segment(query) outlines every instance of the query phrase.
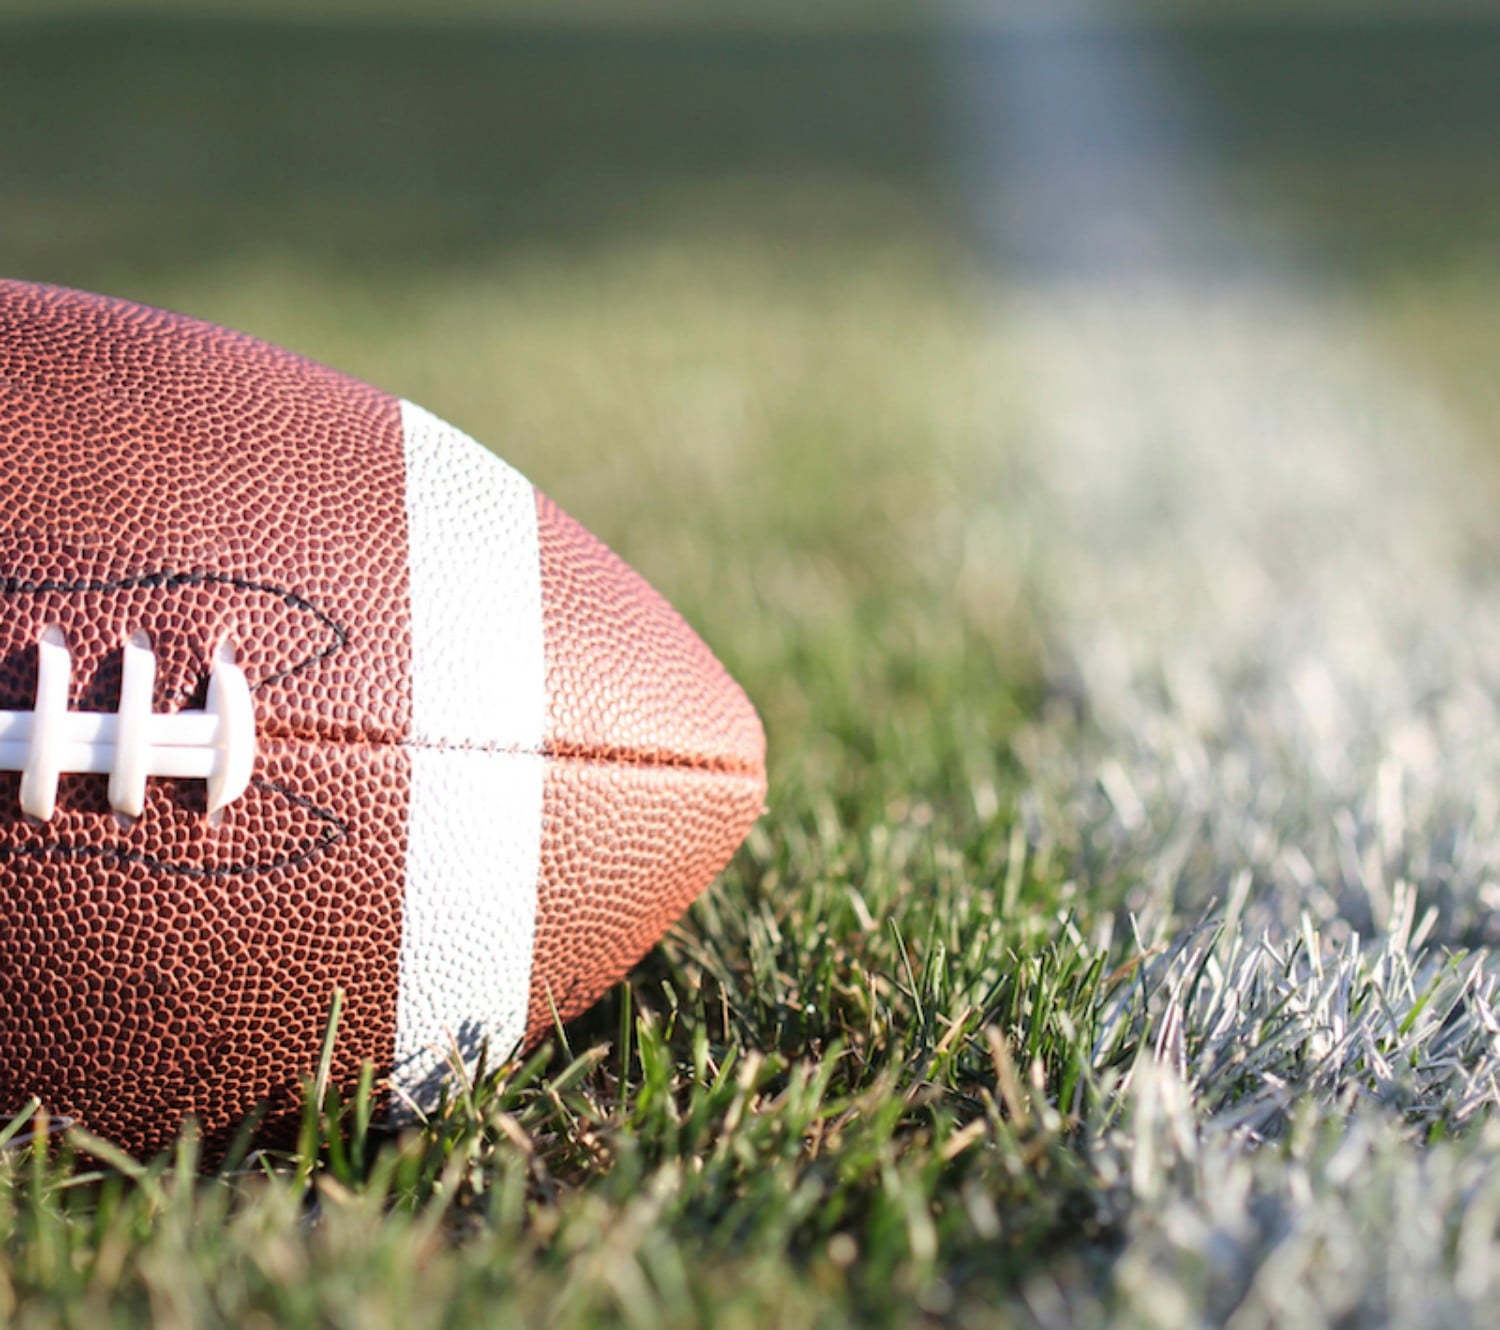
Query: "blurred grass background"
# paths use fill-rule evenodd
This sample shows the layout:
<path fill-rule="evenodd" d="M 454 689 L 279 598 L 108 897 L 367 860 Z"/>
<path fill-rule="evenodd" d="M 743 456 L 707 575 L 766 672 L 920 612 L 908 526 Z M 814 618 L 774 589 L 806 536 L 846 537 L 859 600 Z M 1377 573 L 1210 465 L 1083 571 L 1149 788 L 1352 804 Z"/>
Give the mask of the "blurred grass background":
<path fill-rule="evenodd" d="M 640 280 L 606 285 L 593 305 L 601 319 L 656 288 L 671 265 L 709 291 L 718 269 L 774 273 L 786 299 L 851 274 L 865 274 L 863 298 L 903 282 L 931 301 L 961 287 L 967 265 L 936 19 L 964 12 L 898 3 L 779 6 L 457 0 L 287 3 L 130 3 L 125 0 L 12 0 L 0 10 L 0 108 L 11 131 L 0 139 L 0 270 L 166 303 L 286 341 L 400 390 L 426 390 L 442 333 L 422 322 L 464 292 L 470 321 L 504 320 L 517 281 L 529 302 L 615 264 Z M 1270 6 L 1155 5 L 1138 18 L 1177 55 L 1208 115 L 1209 144 L 1246 207 L 1287 222 L 1325 264 L 1406 308 L 1440 357 L 1464 360 L 1423 302 L 1427 295 L 1467 326 L 1492 293 L 1500 217 L 1500 18 L 1486 7 L 1371 8 L 1308 1 Z M 455 357 L 478 381 L 491 374 L 484 355 Z"/>
<path fill-rule="evenodd" d="M 838 304 L 917 301 L 962 312 L 969 267 L 935 21 L 943 11 L 891 1 L 809 7 L 485 0 L 141 3 L 124 0 L 12 0 L 0 10 L 0 270 L 170 304 L 280 340 L 452 411 L 499 448 L 530 462 L 534 431 L 511 431 L 500 398 L 516 390 L 479 338 L 527 308 L 585 301 L 591 327 L 656 319 L 657 365 L 667 373 L 665 292 L 678 280 L 708 306 L 722 274 L 724 309 L 741 308 L 736 278 L 782 305 L 827 311 L 826 284 L 855 281 Z M 1210 146 L 1245 207 L 1283 222 L 1393 315 L 1416 355 L 1432 354 L 1493 411 L 1468 362 L 1493 301 L 1500 211 L 1500 16 L 1485 7 L 1365 8 L 1307 1 L 1271 6 L 1155 5 L 1139 18 L 1179 57 L 1209 115 Z M 646 378 L 587 346 L 588 327 L 560 328 L 552 370 L 565 383 L 588 363 L 605 383 Z M 553 419 L 552 450 L 581 432 Z M 716 363 L 744 368 L 727 345 Z"/>

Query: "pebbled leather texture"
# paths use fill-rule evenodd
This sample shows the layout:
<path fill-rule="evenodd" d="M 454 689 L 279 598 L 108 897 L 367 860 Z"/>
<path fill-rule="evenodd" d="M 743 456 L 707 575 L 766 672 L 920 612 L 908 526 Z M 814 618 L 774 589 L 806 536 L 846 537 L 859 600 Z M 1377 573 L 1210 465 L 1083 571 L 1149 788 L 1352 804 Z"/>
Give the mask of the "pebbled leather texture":
<path fill-rule="evenodd" d="M 252 682 L 260 744 L 251 790 L 210 827 L 201 782 L 150 780 L 143 817 L 123 828 L 109 811 L 103 777 L 64 776 L 54 819 L 38 827 L 19 814 L 17 775 L 0 777 L 0 1114 L 39 1096 L 50 1111 L 145 1155 L 168 1143 L 187 1113 L 199 1117 L 212 1153 L 258 1101 L 270 1103 L 269 1137 L 286 1138 L 337 987 L 347 992 L 334 1072 L 346 1082 L 366 1057 L 388 1066 L 392 1049 L 407 817 L 410 692 L 402 437 L 396 402 L 371 388 L 244 336 L 126 302 L 16 283 L 0 283 L 0 706 L 29 709 L 35 685 L 35 640 L 46 625 L 60 625 L 73 655 L 73 708 L 111 711 L 118 697 L 122 645 L 137 628 L 148 633 L 158 660 L 154 710 L 201 706 L 211 650 L 227 636 Z"/>
<path fill-rule="evenodd" d="M 143 816 L 126 825 L 109 811 L 105 777 L 64 775 L 53 820 L 35 824 L 19 814 L 17 774 L 0 774 L 0 1115 L 38 1095 L 49 1110 L 145 1156 L 167 1144 L 189 1114 L 202 1123 L 211 1160 L 257 1103 L 268 1106 L 263 1139 L 289 1139 L 336 987 L 347 994 L 332 1070 L 347 1087 L 370 1060 L 388 1081 L 396 1113 L 434 1101 L 451 1048 L 470 1063 L 487 1041 L 492 1062 L 583 1008 L 624 974 L 726 862 L 763 807 L 765 742 L 752 706 L 693 632 L 642 579 L 526 482 L 457 430 L 368 386 L 237 333 L 118 300 L 0 281 L 0 708 L 32 706 L 37 635 L 59 625 L 74 659 L 73 709 L 114 710 L 124 641 L 143 629 L 158 659 L 153 709 L 201 707 L 211 650 L 228 637 L 252 685 L 259 748 L 251 787 L 210 824 L 202 782 L 150 779 Z"/>
<path fill-rule="evenodd" d="M 410 565 L 413 714 L 410 815 L 392 1108 L 399 1119 L 432 1102 L 454 1058 L 470 1069 L 487 1043 L 494 1063 L 510 1053 L 525 1032 L 540 852 L 545 678 L 535 496 L 531 484 L 467 436 L 412 404 L 403 402 Z"/>
<path fill-rule="evenodd" d="M 765 736 L 754 708 L 724 668 L 663 597 L 606 546 L 544 496 L 537 495 L 547 672 L 547 775 L 528 1040 L 538 1040 L 555 1022 L 579 1014 L 626 972 L 723 868 L 764 808 Z"/>

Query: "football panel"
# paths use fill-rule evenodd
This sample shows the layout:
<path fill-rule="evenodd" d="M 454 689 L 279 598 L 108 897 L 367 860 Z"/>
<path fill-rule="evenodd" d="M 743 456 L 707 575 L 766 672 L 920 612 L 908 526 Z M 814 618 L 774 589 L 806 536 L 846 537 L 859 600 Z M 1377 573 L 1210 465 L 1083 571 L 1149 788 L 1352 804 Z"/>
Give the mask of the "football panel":
<path fill-rule="evenodd" d="M 542 742 L 545 717 L 545 678 L 536 504 L 532 486 L 513 469 L 461 431 L 409 402 L 403 402 L 410 593 L 413 710 L 411 738 L 414 742 L 537 752 Z"/>
<path fill-rule="evenodd" d="M 470 1072 L 487 1043 L 492 1067 L 511 1053 L 525 1033 L 536 913 L 545 760 L 539 755 L 418 746 L 412 749 L 410 819 L 391 1113 L 398 1122 L 434 1105 L 455 1059 Z"/>
<path fill-rule="evenodd" d="M 215 829 L 203 818 L 200 785 L 153 779 L 144 816 L 123 827 L 110 816 L 103 777 L 65 776 L 56 817 L 45 825 L 8 818 L 0 829 L 0 1114 L 14 1113 L 35 1093 L 50 1111 L 145 1157 L 170 1144 L 184 1117 L 194 1115 L 203 1127 L 210 1158 L 227 1144 L 246 1112 L 263 1100 L 272 1108 L 263 1137 L 284 1144 L 295 1134 L 304 1078 L 315 1071 L 334 990 L 346 993 L 332 1068 L 339 1083 L 353 1084 L 362 1060 L 390 1066 L 396 1011 L 408 756 L 402 748 L 262 741 L 256 780 Z M 0 776 L 0 797 L 13 807 L 18 777 Z"/>
<path fill-rule="evenodd" d="M 527 1038 L 529 1044 L 549 1034 L 557 1017 L 566 1020 L 582 1012 L 629 971 L 723 868 L 763 810 L 765 784 L 759 777 L 670 767 L 553 759 L 548 763 L 543 800 L 542 848 Z"/>
<path fill-rule="evenodd" d="M 371 387 L 252 338 L 159 310 L 58 288 L 0 281 L 0 458 L 4 465 L 0 551 L 0 672 L 24 673 L 41 624 L 64 623 L 81 697 L 116 665 L 124 637 L 138 627 L 149 633 L 159 666 L 157 708 L 186 706 L 221 635 L 229 637 L 258 699 L 258 722 L 265 734 L 398 743 L 410 727 L 403 435 L 396 401 Z"/>
<path fill-rule="evenodd" d="M 764 771 L 764 736 L 755 709 L 708 648 L 662 596 L 606 546 L 539 492 L 537 502 L 547 666 L 547 748 L 551 753 L 592 759 L 689 765 L 759 777 Z"/>

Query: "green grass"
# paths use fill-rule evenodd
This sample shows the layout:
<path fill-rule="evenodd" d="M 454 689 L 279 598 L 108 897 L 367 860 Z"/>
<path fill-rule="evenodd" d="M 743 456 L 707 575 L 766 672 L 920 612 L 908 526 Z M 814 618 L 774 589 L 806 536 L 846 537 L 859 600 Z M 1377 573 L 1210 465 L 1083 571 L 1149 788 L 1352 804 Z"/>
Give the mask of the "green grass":
<path fill-rule="evenodd" d="M 425 1129 L 387 1140 L 332 1103 L 298 1152 L 199 1179 L 191 1146 L 143 1168 L 84 1138 L 49 1157 L 15 1140 L 0 1155 L 0 1320 L 21 1326 L 731 1326 L 1185 1324 L 1305 1296 L 1285 1320 L 1309 1324 L 1407 1307 L 1396 1275 L 1368 1265 L 1399 1245 L 1413 1286 L 1456 1287 L 1454 1315 L 1486 1303 L 1498 1142 L 1486 1121 L 1492 982 L 1431 946 L 1420 914 L 1464 868 L 1461 844 L 1403 896 L 1364 948 L 1296 933 L 1269 941 L 1237 931 L 1251 879 L 1203 929 L 1178 880 L 1232 880 L 1259 843 L 1180 846 L 1196 803 L 1120 831 L 1131 775 L 1100 762 L 1098 708 L 1059 655 L 1056 603 L 1068 590 L 1045 506 L 1024 365 L 977 278 L 942 150 L 942 87 L 932 43 L 909 23 L 723 25 L 474 16 L 459 2 L 441 21 L 358 24 L 85 4 L 6 21 L 0 100 L 8 124 L 41 123 L 0 143 L 0 267 L 172 306 L 284 343 L 421 402 L 494 446 L 652 578 L 699 628 L 761 706 L 770 736 L 772 809 L 730 870 L 621 989 L 531 1060 L 461 1089 Z M 1173 30 L 1219 110 L 1233 189 L 1280 207 L 1334 256 L 1375 333 L 1441 382 L 1482 447 L 1500 426 L 1489 348 L 1500 329 L 1484 218 L 1494 216 L 1493 23 L 1405 25 L 1349 37 L 1348 25 L 1244 21 Z M 1447 96 L 1354 114 L 1351 101 L 1403 81 Z M 1216 812 L 1273 799 L 1231 770 L 1202 804 Z M 1188 793 L 1225 773 L 1173 750 Z M 1482 938 L 1483 884 L 1463 899 L 1471 937 Z"/>

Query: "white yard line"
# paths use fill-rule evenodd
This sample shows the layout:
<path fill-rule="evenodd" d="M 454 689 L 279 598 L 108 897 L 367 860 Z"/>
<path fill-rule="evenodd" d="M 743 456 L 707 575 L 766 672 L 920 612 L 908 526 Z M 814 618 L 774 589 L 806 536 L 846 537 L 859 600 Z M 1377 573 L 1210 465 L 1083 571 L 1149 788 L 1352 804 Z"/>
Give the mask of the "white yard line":
<path fill-rule="evenodd" d="M 1500 1291 L 1500 1132 L 1500 982 L 1489 944 L 1500 941 L 1500 568 L 1490 507 L 1460 432 L 1411 368 L 1370 340 L 1355 302 L 1250 243 L 1215 202 L 1211 164 L 1168 113 L 1185 102 L 1140 43 L 1048 33 L 1034 8 L 1025 25 L 954 45 L 956 128 L 980 233 L 994 242 L 1004 379 L 1021 382 L 1025 491 L 997 500 L 1032 552 L 1055 697 L 1019 741 L 1029 780 L 1027 832 L 1096 904 L 1125 906 L 1142 932 L 1144 960 L 1102 1016 L 1095 1063 L 1114 1084 L 1092 1105 L 1083 1137 L 1097 1165 L 1103 1218 L 1121 1237 L 1102 1278 L 1036 1271 L 1024 1299 L 1041 1325 L 1487 1324 Z"/>
<path fill-rule="evenodd" d="M 1500 597 L 1486 496 L 1476 493 L 1461 435 L 1412 370 L 1370 343 L 1354 305 L 1334 292 L 1288 236 L 1270 244 L 1262 227 L 1219 188 L 1209 118 L 1149 25 L 1131 24 L 1122 0 L 952 0 L 949 63 L 956 161 L 978 237 L 992 249 L 1005 354 L 1018 357 L 1031 491 L 1016 501 L 1029 525 L 1054 645 L 1053 680 L 1080 703 L 1083 729 L 1048 720 L 1029 737 L 1037 835 L 1089 835 L 1094 890 L 1149 915 L 1200 911 L 1249 874 L 1244 923 L 1287 928 L 1308 910 L 1333 939 L 1386 926 L 1397 882 L 1414 882 L 1449 940 L 1500 941 L 1500 885 Z"/>
<path fill-rule="evenodd" d="M 1039 1281 L 1028 1297 L 1041 1324 L 1196 1325 L 1240 1311 L 1247 1324 L 1402 1323 L 1440 1288 L 1447 1324 L 1484 1323 L 1500 1290 L 1500 1257 L 1491 1220 L 1500 1194 L 1500 1137 L 1486 1125 L 1500 1107 L 1500 966 L 1490 951 L 1500 894 L 1500 588 L 1485 495 L 1465 468 L 1466 444 L 1411 370 L 1370 344 L 1354 311 L 1327 293 L 1268 281 L 1264 285 L 1117 291 L 1047 286 L 1008 301 L 1007 336 L 1022 358 L 1029 399 L 1027 516 L 1051 629 L 1053 682 L 1075 705 L 1049 708 L 1021 742 L 1031 782 L 1029 835 L 1074 850 L 1083 892 L 1121 899 L 1141 922 L 1148 958 L 1103 1015 L 1098 1063 L 1124 1046 L 1138 1051 L 1087 1134 L 1125 1239 L 1100 1303 Z M 1460 1139 L 1425 1145 L 1429 1130 Z"/>
<path fill-rule="evenodd" d="M 1131 902 L 1143 911 L 1201 910 L 1248 870 L 1247 920 L 1289 927 L 1305 909 L 1333 934 L 1384 928 L 1397 882 L 1414 882 L 1424 903 L 1441 909 L 1441 935 L 1472 942 L 1500 935 L 1489 918 L 1500 903 L 1500 597 L 1462 440 L 1412 372 L 1371 346 L 1352 311 L 1327 294 L 1267 276 L 1260 283 L 1119 288 L 1050 284 L 1009 302 L 1006 327 L 1025 369 L 1037 549 L 1056 646 L 1056 678 L 1080 693 L 1092 735 L 1039 726 L 1027 749 L 1041 789 L 1061 793 L 1067 804 L 1036 816 L 1087 824 L 1108 840 L 1114 870 L 1143 877 Z"/>

